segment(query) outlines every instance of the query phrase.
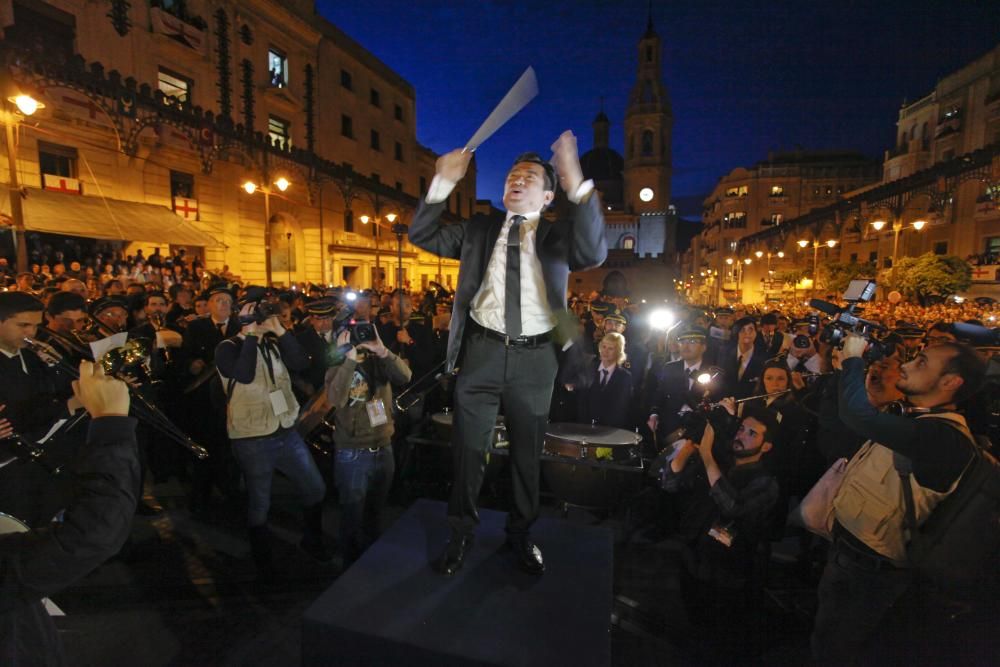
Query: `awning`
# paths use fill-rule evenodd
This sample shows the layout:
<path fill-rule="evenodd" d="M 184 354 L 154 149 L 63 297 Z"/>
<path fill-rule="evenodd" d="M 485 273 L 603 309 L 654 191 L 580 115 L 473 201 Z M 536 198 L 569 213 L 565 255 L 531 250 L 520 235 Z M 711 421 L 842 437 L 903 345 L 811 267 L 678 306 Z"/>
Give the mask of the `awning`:
<path fill-rule="evenodd" d="M 22 201 L 26 230 L 31 231 L 97 239 L 147 242 L 188 246 L 215 247 L 223 245 L 209 234 L 200 230 L 168 208 L 162 206 L 97 197 L 51 192 L 36 188 L 24 188 L 27 195 Z M 9 187 L 3 184 L 0 188 L 0 211 L 5 223 L 10 223 L 11 212 Z"/>

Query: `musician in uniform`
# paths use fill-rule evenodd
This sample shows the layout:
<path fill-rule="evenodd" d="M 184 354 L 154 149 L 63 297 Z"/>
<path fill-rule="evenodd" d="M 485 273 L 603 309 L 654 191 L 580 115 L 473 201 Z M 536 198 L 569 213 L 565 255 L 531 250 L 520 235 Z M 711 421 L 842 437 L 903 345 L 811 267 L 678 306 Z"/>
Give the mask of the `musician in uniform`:
<path fill-rule="evenodd" d="M 184 388 L 187 422 L 185 430 L 211 453 L 207 461 L 194 461 L 191 511 L 203 511 L 208 508 L 213 483 L 229 498 L 239 498 L 225 424 L 224 397 L 215 369 L 215 351 L 219 343 L 239 333 L 240 325 L 237 318 L 232 315 L 233 296 L 227 284 L 217 283 L 206 289 L 204 295 L 208 308 L 208 316 L 191 321 L 184 333 L 180 358 Z"/>
<path fill-rule="evenodd" d="M 81 406 L 72 393 L 69 377 L 48 367 L 47 363 L 28 347 L 25 337 L 34 338 L 42 322 L 43 304 L 32 295 L 21 292 L 1 292 L 0 297 L 0 379 L 0 404 L 5 406 L 3 414 L 18 435 L 28 442 L 34 443 L 46 437 L 60 420 L 69 420 Z M 62 506 L 59 490 L 53 487 L 51 475 L 35 464 L 17 461 L 0 468 L 0 510 L 24 520 L 31 526 L 47 523 Z"/>
<path fill-rule="evenodd" d="M 751 317 L 743 317 L 735 322 L 733 328 L 733 339 L 728 347 L 724 348 L 717 363 L 724 371 L 726 380 L 725 394 L 740 399 L 752 395 L 767 359 L 765 350 L 757 342 L 757 325 Z"/>
<path fill-rule="evenodd" d="M 90 314 L 95 323 L 95 327 L 98 332 L 98 338 L 126 331 L 128 319 L 128 302 L 124 298 L 117 296 L 106 296 L 96 299 L 90 306 Z"/>
<path fill-rule="evenodd" d="M 668 444 L 663 439 L 680 425 L 681 418 L 680 413 L 685 407 L 692 408 L 702 396 L 696 395 L 698 384 L 696 378 L 709 367 L 703 360 L 707 348 L 708 334 L 702 327 L 688 326 L 677 336 L 681 359 L 663 365 L 650 374 L 648 398 L 649 410 L 647 426 L 662 444 Z"/>
<path fill-rule="evenodd" d="M 323 388 L 327 369 L 332 366 L 333 357 L 329 353 L 334 342 L 333 325 L 334 318 L 338 311 L 337 301 L 333 298 L 321 298 L 309 302 L 305 307 L 308 316 L 295 334 L 296 339 L 309 357 L 309 366 L 295 375 L 295 386 L 299 400 L 307 400 Z"/>
<path fill-rule="evenodd" d="M 626 360 L 626 341 L 621 333 L 611 332 L 606 334 L 598 346 L 599 356 L 592 367 L 592 377 L 588 387 L 577 392 L 579 401 L 577 421 L 587 424 L 596 424 L 631 430 L 633 386 L 632 377 L 628 369 L 623 365 Z"/>

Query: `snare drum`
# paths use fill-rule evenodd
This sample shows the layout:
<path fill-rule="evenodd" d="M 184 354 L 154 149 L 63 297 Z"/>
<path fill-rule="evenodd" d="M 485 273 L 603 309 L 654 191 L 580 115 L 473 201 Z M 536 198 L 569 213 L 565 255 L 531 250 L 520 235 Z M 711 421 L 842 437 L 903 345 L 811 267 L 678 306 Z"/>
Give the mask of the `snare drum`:
<path fill-rule="evenodd" d="M 29 528 L 24 522 L 10 515 L 0 512 L 0 534 L 7 534 L 28 532 Z"/>
<path fill-rule="evenodd" d="M 641 487 L 641 461 L 637 455 L 641 436 L 629 431 L 606 426 L 566 423 L 550 423 L 547 428 L 543 451 L 542 474 L 549 488 L 558 501 L 564 505 L 609 510 L 619 505 Z"/>
<path fill-rule="evenodd" d="M 569 423 L 551 423 L 547 426 L 543 449 L 547 455 L 578 459 L 611 460 L 621 461 L 635 458 L 635 450 L 641 441 L 641 435 L 625 430 L 607 426 Z"/>

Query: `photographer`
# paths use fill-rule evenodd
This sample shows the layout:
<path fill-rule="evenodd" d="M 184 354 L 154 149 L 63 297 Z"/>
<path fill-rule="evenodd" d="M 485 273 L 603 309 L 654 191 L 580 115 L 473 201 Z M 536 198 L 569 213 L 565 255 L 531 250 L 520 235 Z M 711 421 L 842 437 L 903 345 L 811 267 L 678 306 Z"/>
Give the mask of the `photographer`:
<path fill-rule="evenodd" d="M 724 421 L 712 415 L 699 444 L 686 439 L 665 471 L 662 482 L 665 491 L 674 492 L 689 488 L 688 505 L 684 509 L 678 536 L 687 548 L 689 574 L 694 578 L 686 581 L 693 596 L 686 596 L 693 607 L 692 612 L 707 611 L 702 605 L 719 605 L 727 611 L 722 617 L 730 618 L 733 611 L 742 609 L 748 604 L 744 591 L 751 576 L 758 542 L 765 538 L 779 492 L 778 483 L 762 462 L 763 456 L 770 450 L 777 437 L 777 421 L 766 411 L 747 410 L 731 435 L 720 432 L 720 448 L 716 443 L 716 428 L 732 428 Z M 724 447 L 734 464 L 723 469 L 716 458 Z M 735 405 L 731 398 L 722 403 L 731 416 L 735 413 Z M 714 612 L 708 617 L 719 617 Z"/>
<path fill-rule="evenodd" d="M 819 664 L 844 665 L 857 658 L 896 600 L 909 588 L 913 577 L 906 565 L 907 535 L 903 525 L 905 513 L 901 478 L 895 469 L 894 453 L 908 458 L 912 466 L 911 488 L 915 500 L 917 526 L 923 523 L 938 504 L 952 492 L 973 456 L 973 443 L 963 416 L 955 411 L 957 405 L 975 394 L 984 377 L 984 364 L 970 347 L 952 342 L 927 348 L 900 368 L 897 386 L 912 407 L 925 410 L 917 416 L 900 416 L 879 411 L 867 398 L 863 356 L 868 341 L 853 334 L 847 336 L 840 354 L 842 369 L 839 391 L 839 417 L 852 430 L 869 439 L 851 459 L 833 503 L 833 544 L 819 587 L 819 605 L 811 640 L 813 655 Z"/>
<path fill-rule="evenodd" d="M 248 502 L 248 530 L 253 558 L 263 578 L 267 581 L 275 576 L 267 523 L 272 479 L 276 470 L 281 472 L 298 487 L 304 509 L 304 535 L 299 546 L 316 560 L 327 561 L 332 557 L 324 545 L 322 529 L 322 503 L 326 490 L 322 477 L 308 449 L 294 428 L 299 410 L 299 405 L 292 391 L 289 371 L 300 371 L 309 364 L 308 357 L 293 335 L 282 326 L 270 305 L 249 301 L 240 312 L 241 331 L 238 335 L 219 344 L 214 356 L 228 396 L 227 409 L 227 425 L 234 455 L 244 475 Z"/>
<path fill-rule="evenodd" d="M 387 348 L 372 327 L 373 339 L 352 344 L 352 328 L 347 328 L 339 334 L 337 342 L 340 349 L 350 348 L 343 363 L 327 372 L 326 387 L 328 401 L 334 408 L 336 457 L 334 475 L 339 494 L 341 515 L 339 540 L 343 553 L 345 567 L 353 563 L 378 536 L 382 510 L 386 502 L 395 470 L 391 441 L 394 429 L 392 405 L 392 385 L 402 385 L 410 380 L 411 372 L 402 359 Z M 373 326 L 363 321 L 355 326 Z"/>

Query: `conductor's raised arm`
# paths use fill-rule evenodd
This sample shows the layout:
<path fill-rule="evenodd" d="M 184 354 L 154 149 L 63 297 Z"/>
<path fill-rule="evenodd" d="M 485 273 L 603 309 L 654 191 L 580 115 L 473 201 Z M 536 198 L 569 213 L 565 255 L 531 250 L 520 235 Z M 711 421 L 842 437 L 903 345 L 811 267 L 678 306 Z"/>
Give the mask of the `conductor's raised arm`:
<path fill-rule="evenodd" d="M 459 259 L 465 232 L 464 224 L 443 225 L 440 221 L 440 217 L 445 207 L 445 203 L 455 186 L 465 175 L 472 157 L 472 153 L 456 149 L 439 157 L 436 164 L 436 173 L 425 197 L 419 204 L 408 232 L 410 242 L 427 251 L 440 256 L 455 259 Z"/>

